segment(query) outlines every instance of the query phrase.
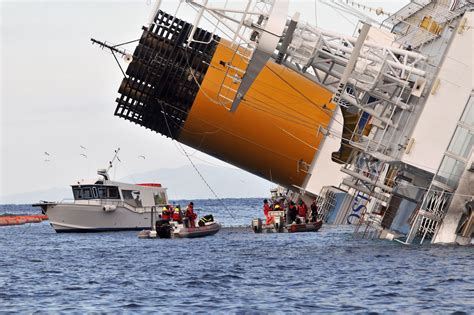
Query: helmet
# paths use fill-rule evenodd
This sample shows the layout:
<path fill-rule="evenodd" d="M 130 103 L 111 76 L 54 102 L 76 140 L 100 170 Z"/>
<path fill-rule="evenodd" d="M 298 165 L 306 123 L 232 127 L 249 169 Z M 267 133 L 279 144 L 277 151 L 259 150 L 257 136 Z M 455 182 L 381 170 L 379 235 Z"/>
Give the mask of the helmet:
<path fill-rule="evenodd" d="M 180 212 L 179 208 L 175 208 L 175 212 L 178 213 Z"/>
<path fill-rule="evenodd" d="M 268 200 L 266 199 L 265 198 L 263 202 L 265 203 L 268 203 Z"/>
<path fill-rule="evenodd" d="M 163 206 L 162 211 L 167 211 L 168 210 L 167 207 L 164 207 Z"/>
<path fill-rule="evenodd" d="M 195 204 L 192 202 L 190 202 L 189 205 L 193 206 Z"/>

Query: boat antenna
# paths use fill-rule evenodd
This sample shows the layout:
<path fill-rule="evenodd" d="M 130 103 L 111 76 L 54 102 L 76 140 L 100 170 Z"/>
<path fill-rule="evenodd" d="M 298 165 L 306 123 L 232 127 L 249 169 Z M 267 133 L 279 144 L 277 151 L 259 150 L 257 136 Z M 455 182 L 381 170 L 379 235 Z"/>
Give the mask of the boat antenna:
<path fill-rule="evenodd" d="M 118 154 L 120 150 L 120 148 L 119 148 L 113 152 L 115 152 L 113 159 L 110 162 L 109 160 L 109 165 L 106 171 L 107 171 L 108 174 L 108 171 L 113 167 L 113 163 L 116 159 L 120 162 L 121 162 L 118 156 Z"/>
<path fill-rule="evenodd" d="M 127 77 L 125 72 L 120 63 L 117 57 L 117 54 L 121 56 L 125 61 L 127 63 L 131 63 L 133 59 L 133 55 L 132 54 L 127 52 L 125 49 L 117 48 L 118 47 L 139 41 L 141 39 L 137 39 L 125 42 L 120 44 L 114 45 L 91 38 L 92 45 L 96 44 L 103 49 L 109 49 L 114 58 L 123 75 L 125 78 Z"/>

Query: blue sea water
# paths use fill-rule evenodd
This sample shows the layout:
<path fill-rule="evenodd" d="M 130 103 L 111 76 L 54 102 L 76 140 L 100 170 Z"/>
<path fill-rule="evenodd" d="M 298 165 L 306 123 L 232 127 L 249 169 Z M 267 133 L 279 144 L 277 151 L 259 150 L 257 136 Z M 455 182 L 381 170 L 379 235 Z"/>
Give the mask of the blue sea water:
<path fill-rule="evenodd" d="M 207 313 L 380 313 L 474 314 L 474 248 L 454 246 L 407 246 L 383 240 L 362 240 L 353 236 L 351 227 L 323 226 L 319 233 L 285 234 L 253 234 L 248 226 L 251 218 L 261 214 L 259 199 L 227 199 L 226 203 L 230 209 L 226 210 L 215 200 L 195 200 L 195 208 L 203 208 L 202 214 L 213 213 L 226 227 L 213 237 L 198 239 L 145 240 L 137 238 L 137 232 L 121 232 L 78 234 L 56 234 L 47 222 L 0 228 L 0 313 L 168 313 L 172 312 Z M 39 211 L 26 205 L 14 206 L 0 206 L 0 213 L 31 213 Z"/>

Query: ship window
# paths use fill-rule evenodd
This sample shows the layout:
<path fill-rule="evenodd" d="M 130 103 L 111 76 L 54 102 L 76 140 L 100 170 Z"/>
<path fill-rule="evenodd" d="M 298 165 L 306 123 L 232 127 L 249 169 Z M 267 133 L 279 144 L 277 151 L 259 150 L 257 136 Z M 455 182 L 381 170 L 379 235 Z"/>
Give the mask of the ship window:
<path fill-rule="evenodd" d="M 474 133 L 464 128 L 458 126 L 452 139 L 448 150 L 453 153 L 464 158 L 468 158 L 474 143 Z"/>
<path fill-rule="evenodd" d="M 99 187 L 98 190 L 98 198 L 101 199 L 106 199 L 107 197 L 107 189 L 104 187 Z"/>
<path fill-rule="evenodd" d="M 88 186 L 87 188 L 83 188 L 82 191 L 83 195 L 83 199 L 92 199 L 92 193 L 90 188 Z"/>
<path fill-rule="evenodd" d="M 119 192 L 117 187 L 107 187 L 107 198 L 112 199 L 120 199 Z"/>
<path fill-rule="evenodd" d="M 156 205 L 160 205 L 167 204 L 166 196 L 164 192 L 153 193 L 154 197 L 155 206 Z"/>
<path fill-rule="evenodd" d="M 462 162 L 447 156 L 444 156 L 442 162 L 435 179 L 440 182 L 446 184 L 451 187 L 456 188 L 462 173 L 464 170 L 465 163 Z"/>
<path fill-rule="evenodd" d="M 140 198 L 140 192 L 138 191 L 126 190 L 122 190 L 122 193 L 124 201 L 130 205 L 134 207 L 142 207 L 142 204 Z"/>
<path fill-rule="evenodd" d="M 91 186 L 75 186 L 72 188 L 73 192 L 74 200 L 95 199 L 120 199 L 117 187 L 113 187 Z"/>
<path fill-rule="evenodd" d="M 130 199 L 134 199 L 132 195 L 132 191 L 130 190 L 122 190 L 122 192 L 124 200 Z"/>
<path fill-rule="evenodd" d="M 469 99 L 461 119 L 461 121 L 469 125 L 474 125 L 474 95 L 471 95 L 470 99 Z"/>
<path fill-rule="evenodd" d="M 82 199 L 82 190 L 79 188 L 73 188 L 73 195 L 75 200 Z"/>

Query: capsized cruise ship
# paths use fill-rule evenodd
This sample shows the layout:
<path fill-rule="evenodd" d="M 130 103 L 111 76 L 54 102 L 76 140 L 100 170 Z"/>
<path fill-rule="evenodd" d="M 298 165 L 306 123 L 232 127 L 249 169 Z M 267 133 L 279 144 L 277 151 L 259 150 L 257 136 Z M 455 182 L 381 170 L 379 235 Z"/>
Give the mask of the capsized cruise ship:
<path fill-rule="evenodd" d="M 473 147 L 474 120 L 473 63 L 473 48 L 474 3 L 466 0 L 412 1 L 393 14 L 352 1 L 325 1 L 334 6 L 363 17 L 350 37 L 326 30 L 301 20 L 299 12 L 289 12 L 289 0 L 250 0 L 236 3 L 206 0 L 178 1 L 176 12 L 164 12 L 158 1 L 133 53 L 93 40 L 123 57 L 129 63 L 119 88 L 115 115 L 157 132 L 276 183 L 286 189 L 289 198 L 317 198 L 323 219 L 333 224 L 353 224 L 357 234 L 363 237 L 391 239 L 405 244 L 429 242 L 467 244 L 471 242 L 474 224 L 473 199 L 474 190 Z M 359 8 L 367 9 L 387 18 L 379 25 Z M 192 8 L 195 12 L 194 21 L 186 21 L 179 13 L 185 8 Z"/>

